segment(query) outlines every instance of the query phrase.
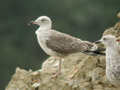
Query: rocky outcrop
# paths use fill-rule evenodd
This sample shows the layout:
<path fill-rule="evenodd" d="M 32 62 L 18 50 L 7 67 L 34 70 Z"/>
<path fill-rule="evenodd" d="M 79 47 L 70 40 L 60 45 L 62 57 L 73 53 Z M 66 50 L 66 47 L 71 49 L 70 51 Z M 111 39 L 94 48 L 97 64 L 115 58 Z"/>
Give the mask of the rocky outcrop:
<path fill-rule="evenodd" d="M 76 53 L 78 54 L 74 54 L 67 57 L 62 61 L 62 73 L 56 78 L 52 78 L 53 73 L 57 71 L 58 67 L 57 68 L 58 62 L 59 61 L 54 59 L 56 58 L 52 57 L 48 58 L 42 65 L 42 68 L 39 70 L 35 71 L 29 70 L 31 71 L 27 71 L 23 69 L 17 68 L 15 73 L 12 77 L 11 80 L 6 88 L 6 90 L 120 90 L 120 87 L 116 87 L 109 82 L 106 78 L 105 71 L 105 56 L 92 56 L 86 55 L 82 53 Z M 118 22 L 115 26 L 108 29 L 103 33 L 103 35 L 110 34 L 112 34 L 118 37 L 119 35 L 120 37 L 120 23 Z"/>

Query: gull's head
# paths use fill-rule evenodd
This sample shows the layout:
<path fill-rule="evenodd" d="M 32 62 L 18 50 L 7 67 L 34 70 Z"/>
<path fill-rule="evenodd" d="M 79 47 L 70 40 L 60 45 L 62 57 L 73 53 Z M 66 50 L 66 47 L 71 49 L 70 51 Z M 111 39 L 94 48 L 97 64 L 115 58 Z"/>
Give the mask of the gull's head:
<path fill-rule="evenodd" d="M 102 42 L 105 46 L 111 46 L 112 45 L 113 46 L 116 42 L 116 37 L 112 35 L 107 35 L 103 36 L 100 40 L 96 41 L 96 43 Z"/>
<path fill-rule="evenodd" d="M 46 27 L 51 28 L 51 26 L 52 22 L 50 18 L 46 16 L 42 16 L 38 17 L 35 21 L 32 21 L 32 24 L 35 24 L 41 27 L 41 28 L 45 28 Z"/>

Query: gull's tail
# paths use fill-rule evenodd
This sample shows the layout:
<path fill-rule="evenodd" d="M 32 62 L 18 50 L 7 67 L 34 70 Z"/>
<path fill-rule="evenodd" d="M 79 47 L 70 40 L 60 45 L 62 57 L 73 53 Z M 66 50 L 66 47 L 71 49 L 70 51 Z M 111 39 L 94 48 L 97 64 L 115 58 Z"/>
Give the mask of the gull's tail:
<path fill-rule="evenodd" d="M 105 49 L 104 48 L 100 48 L 102 49 L 98 49 L 93 51 L 88 50 L 83 52 L 83 53 L 94 56 L 99 55 L 105 56 L 106 54 L 105 53 Z"/>
<path fill-rule="evenodd" d="M 107 50 L 103 47 L 99 46 L 95 44 L 94 43 L 93 47 L 92 47 L 89 49 L 83 52 L 83 53 L 94 56 L 99 55 L 103 55 L 104 57 L 105 53 L 105 50 Z"/>

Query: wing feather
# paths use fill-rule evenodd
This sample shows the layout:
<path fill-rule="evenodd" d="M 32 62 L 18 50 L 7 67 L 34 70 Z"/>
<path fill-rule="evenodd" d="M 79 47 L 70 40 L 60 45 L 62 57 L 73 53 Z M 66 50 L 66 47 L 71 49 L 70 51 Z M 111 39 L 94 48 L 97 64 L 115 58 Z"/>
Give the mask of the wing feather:
<path fill-rule="evenodd" d="M 51 36 L 50 34 L 49 38 L 46 42 L 47 47 L 58 53 L 64 54 L 68 54 L 72 53 L 81 52 L 87 51 L 89 48 L 93 47 L 93 44 L 89 42 L 80 40 L 80 39 L 70 36 L 70 35 L 59 32 L 52 30 L 51 31 Z"/>

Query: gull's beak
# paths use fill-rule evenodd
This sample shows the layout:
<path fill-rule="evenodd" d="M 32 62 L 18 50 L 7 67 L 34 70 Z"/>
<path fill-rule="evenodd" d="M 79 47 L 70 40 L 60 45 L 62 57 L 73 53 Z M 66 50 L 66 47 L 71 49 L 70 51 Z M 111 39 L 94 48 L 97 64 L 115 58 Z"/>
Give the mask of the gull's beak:
<path fill-rule="evenodd" d="M 93 43 L 97 44 L 102 43 L 102 40 L 98 40 Z"/>
<path fill-rule="evenodd" d="M 39 24 L 37 22 L 33 21 L 31 21 L 31 24 Z"/>
<path fill-rule="evenodd" d="M 30 22 L 33 24 L 36 24 L 37 26 L 38 23 L 34 21 Z"/>
<path fill-rule="evenodd" d="M 34 21 L 30 21 L 28 24 L 28 25 L 35 24 L 37 25 L 37 22 Z"/>

